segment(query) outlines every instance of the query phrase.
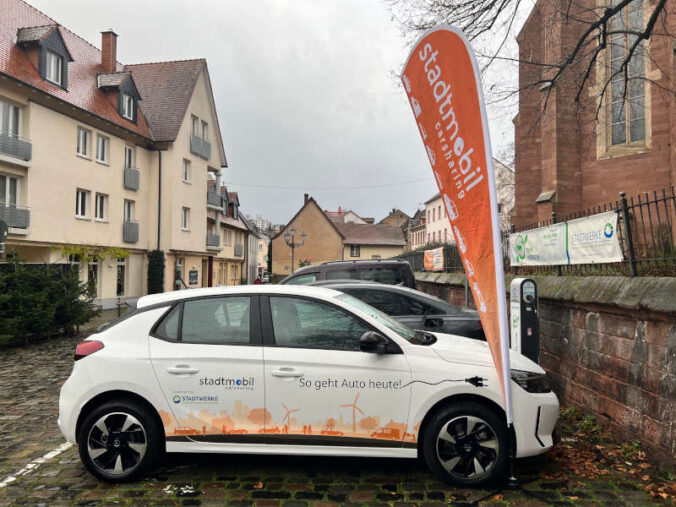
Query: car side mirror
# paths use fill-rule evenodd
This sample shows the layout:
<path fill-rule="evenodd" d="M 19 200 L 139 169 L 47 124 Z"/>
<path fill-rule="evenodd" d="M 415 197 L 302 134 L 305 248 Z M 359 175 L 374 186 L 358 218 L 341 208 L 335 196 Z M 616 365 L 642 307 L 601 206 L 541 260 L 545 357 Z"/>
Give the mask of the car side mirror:
<path fill-rule="evenodd" d="M 360 338 L 360 351 L 381 354 L 385 353 L 387 348 L 388 342 L 387 338 L 376 332 L 372 331 L 366 331 Z"/>

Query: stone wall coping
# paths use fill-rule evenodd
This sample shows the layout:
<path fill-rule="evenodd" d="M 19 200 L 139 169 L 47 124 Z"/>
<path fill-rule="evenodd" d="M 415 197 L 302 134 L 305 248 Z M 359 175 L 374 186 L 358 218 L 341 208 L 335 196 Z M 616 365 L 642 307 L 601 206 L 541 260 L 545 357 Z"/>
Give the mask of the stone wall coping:
<path fill-rule="evenodd" d="M 540 298 L 578 303 L 582 304 L 589 303 L 610 305 L 629 310 L 645 310 L 663 313 L 676 314 L 676 277 L 633 277 L 611 276 L 530 276 L 536 281 Z M 465 275 L 461 273 L 447 273 L 415 272 L 417 282 L 464 286 Z M 506 287 L 508 287 L 515 275 L 506 275 Z"/>

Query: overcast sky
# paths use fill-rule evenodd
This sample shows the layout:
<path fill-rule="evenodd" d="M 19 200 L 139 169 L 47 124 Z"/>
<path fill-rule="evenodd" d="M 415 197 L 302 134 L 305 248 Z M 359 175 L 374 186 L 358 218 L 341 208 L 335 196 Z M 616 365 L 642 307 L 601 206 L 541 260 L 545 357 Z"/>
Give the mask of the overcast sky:
<path fill-rule="evenodd" d="M 100 48 L 100 31 L 112 27 L 118 35 L 118 60 L 124 64 L 205 57 L 208 63 L 229 167 L 223 173 L 230 191 L 238 191 L 244 213 L 263 216 L 277 223 L 286 223 L 302 204 L 304 191 L 310 193 L 324 209 L 348 208 L 363 216 L 381 219 L 395 206 L 410 214 L 437 191 L 406 96 L 394 75 L 399 73 L 409 51 L 382 0 L 174 0 L 154 1 L 30 0 L 31 4 Z M 511 118 L 516 110 L 489 108 L 494 155 L 513 140 Z"/>

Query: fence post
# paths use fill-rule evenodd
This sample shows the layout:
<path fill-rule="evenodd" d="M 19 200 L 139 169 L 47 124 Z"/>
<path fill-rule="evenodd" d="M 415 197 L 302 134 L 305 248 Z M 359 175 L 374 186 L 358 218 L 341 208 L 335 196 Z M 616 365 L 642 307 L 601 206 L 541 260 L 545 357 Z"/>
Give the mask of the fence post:
<path fill-rule="evenodd" d="M 556 212 L 554 211 L 553 210 L 551 214 L 552 218 L 552 225 L 557 223 Z M 556 272 L 557 276 L 562 276 L 562 269 L 561 265 L 557 265 L 556 268 Z"/>
<path fill-rule="evenodd" d="M 517 275 L 517 266 L 512 266 L 512 271 L 515 276 Z M 515 233 L 516 231 L 516 227 L 513 223 L 511 226 L 511 233 Z M 510 249 L 509 236 L 508 239 L 508 255 L 511 255 Z"/>
<path fill-rule="evenodd" d="M 627 201 L 625 192 L 621 190 L 620 194 L 621 200 L 621 204 L 625 234 L 627 242 L 627 251 L 630 269 L 630 273 L 632 277 L 637 277 L 636 262 L 634 252 L 633 239 L 630 224 L 630 220 Z"/>

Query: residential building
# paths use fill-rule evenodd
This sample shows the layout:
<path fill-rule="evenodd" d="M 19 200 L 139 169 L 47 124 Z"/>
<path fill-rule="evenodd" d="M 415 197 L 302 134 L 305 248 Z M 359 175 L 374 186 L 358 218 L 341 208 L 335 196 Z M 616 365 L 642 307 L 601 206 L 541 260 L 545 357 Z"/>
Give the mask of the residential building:
<path fill-rule="evenodd" d="M 353 211 L 349 210 L 344 210 L 340 206 L 337 211 L 324 210 L 324 213 L 329 217 L 333 219 L 338 219 L 344 223 L 369 224 L 373 224 L 375 221 L 375 219 L 371 217 L 362 217 L 358 215 Z"/>
<path fill-rule="evenodd" d="M 1 0 L 0 40 L 0 218 L 10 225 L 6 248 L 29 262 L 78 263 L 81 275 L 103 306 L 113 306 L 119 297 L 135 297 L 146 293 L 148 250 L 165 251 L 165 291 L 175 288 L 176 273 L 190 288 L 209 284 L 204 274 L 214 259 L 207 242 L 207 173 L 218 175 L 226 160 L 205 59 L 128 65 L 117 62 L 117 35 L 111 30 L 102 33 L 101 51 L 22 0 Z"/>
<path fill-rule="evenodd" d="M 272 239 L 272 270 L 275 275 L 286 275 L 297 269 L 299 259 L 309 259 L 312 265 L 330 261 L 343 260 L 384 259 L 393 257 L 403 252 L 406 244 L 401 227 L 355 222 L 350 215 L 346 223 L 344 217 L 351 212 L 332 213 L 323 211 L 314 199 L 305 194 L 304 204 L 296 214 Z M 285 234 L 292 228 L 296 230 L 296 241 L 300 241 L 300 234 L 305 233 L 305 241 L 303 245 L 295 248 L 292 270 L 292 252 L 285 240 Z"/>
<path fill-rule="evenodd" d="M 519 111 L 515 119 L 515 139 L 516 199 L 514 224 L 520 226 L 551 218 L 554 211 L 559 216 L 618 200 L 621 190 L 630 195 L 668 188 L 676 184 L 676 100 L 674 96 L 674 38 L 676 1 L 668 0 L 662 13 L 655 21 L 653 36 L 639 44 L 627 66 L 628 86 L 620 66 L 629 53 L 633 38 L 631 31 L 642 30 L 656 4 L 645 1 L 632 1 L 603 28 L 615 33 L 605 38 L 602 30 L 584 50 L 585 55 L 594 54 L 597 40 L 606 44 L 584 85 L 585 72 L 575 67 L 561 76 L 553 88 L 541 84 L 549 77 L 550 64 L 558 64 L 590 26 L 586 19 L 600 4 L 595 0 L 583 0 L 570 5 L 570 9 L 560 9 L 558 2 L 537 0 L 517 39 L 519 46 Z M 613 0 L 603 4 L 617 6 L 619 1 Z M 543 112 L 545 97 L 548 105 Z"/>
<path fill-rule="evenodd" d="M 455 244 L 455 240 L 451 228 L 450 221 L 448 220 L 446 210 L 439 192 L 425 202 L 425 213 L 426 217 L 425 226 L 426 244 Z"/>
<path fill-rule="evenodd" d="M 258 255 L 260 239 L 261 234 L 256 227 L 255 224 L 245 219 L 243 219 L 248 229 L 246 255 L 246 282 L 251 285 L 259 275 L 259 265 L 258 261 L 259 257 Z"/>
<path fill-rule="evenodd" d="M 393 208 L 391 212 L 384 218 L 378 223 L 382 225 L 386 225 L 395 226 L 405 227 L 410 219 L 408 215 L 399 209 Z"/>
<path fill-rule="evenodd" d="M 246 278 L 246 255 L 245 246 L 248 241 L 249 229 L 239 211 L 239 198 L 237 192 L 228 192 L 227 187 L 220 185 L 218 193 L 221 199 L 221 206 L 209 211 L 209 218 L 213 233 L 219 236 L 212 236 L 212 248 L 217 249 L 213 262 L 211 285 L 232 286 L 242 284 L 242 277 Z M 218 183 L 214 180 L 210 185 L 213 189 L 217 188 Z"/>
<path fill-rule="evenodd" d="M 270 242 L 270 238 L 267 234 L 261 233 L 260 238 L 258 244 L 258 276 L 262 277 L 268 270 L 268 254 Z"/>
<path fill-rule="evenodd" d="M 427 243 L 426 228 L 426 210 L 422 209 L 418 209 L 409 222 L 408 229 L 408 250 L 414 250 L 423 246 Z"/>

